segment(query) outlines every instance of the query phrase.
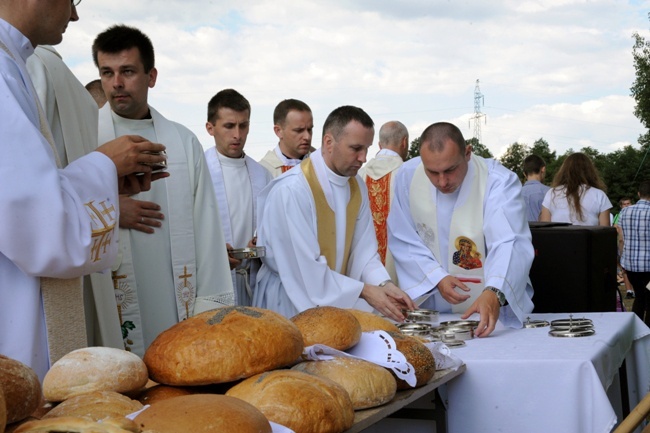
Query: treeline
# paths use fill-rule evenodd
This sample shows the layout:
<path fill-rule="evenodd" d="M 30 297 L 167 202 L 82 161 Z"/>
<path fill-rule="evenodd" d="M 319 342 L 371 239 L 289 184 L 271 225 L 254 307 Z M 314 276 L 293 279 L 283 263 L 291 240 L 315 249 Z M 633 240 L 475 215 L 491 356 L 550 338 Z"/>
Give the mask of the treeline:
<path fill-rule="evenodd" d="M 643 135 L 640 140 L 641 147 L 637 149 L 629 145 L 619 150 L 606 154 L 589 147 L 582 148 L 578 151 L 584 153 L 591 157 L 599 171 L 603 180 L 607 186 L 607 194 L 613 205 L 613 212 L 619 211 L 618 201 L 623 197 L 629 197 L 636 201 L 638 185 L 643 180 L 650 179 L 650 158 L 649 154 L 650 144 Z M 523 183 L 525 180 L 523 172 L 523 161 L 529 155 L 534 154 L 540 156 L 547 164 L 547 173 L 544 183 L 551 185 L 554 176 L 568 155 L 575 152 L 572 148 L 560 155 L 550 149 L 548 142 L 541 137 L 530 146 L 526 144 L 516 142 L 510 145 L 502 156 L 498 160 L 505 166 L 517 174 Z M 489 158 L 493 157 L 490 150 L 474 138 L 465 141 L 472 146 L 475 154 Z M 419 137 L 411 142 L 408 159 L 419 155 Z"/>

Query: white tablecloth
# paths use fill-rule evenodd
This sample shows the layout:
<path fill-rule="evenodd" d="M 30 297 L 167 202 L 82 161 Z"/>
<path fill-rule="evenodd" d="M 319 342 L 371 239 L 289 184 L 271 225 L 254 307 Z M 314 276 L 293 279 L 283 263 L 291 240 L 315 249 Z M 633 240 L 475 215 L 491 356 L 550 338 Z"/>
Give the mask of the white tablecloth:
<path fill-rule="evenodd" d="M 453 350 L 467 365 L 467 371 L 448 384 L 448 433 L 508 432 L 543 433 L 609 433 L 617 422 L 617 416 L 606 392 L 612 383 L 618 388 L 618 369 L 626 359 L 631 409 L 650 389 L 650 329 L 632 313 L 610 313 L 574 313 L 573 318 L 587 317 L 593 320 L 596 333 L 589 337 L 560 338 L 548 336 L 549 327 L 516 329 L 506 328 L 499 324 L 491 337 L 468 340 L 466 346 Z M 558 314 L 530 314 L 531 319 L 553 320 L 568 317 L 568 313 Z M 441 320 L 458 320 L 456 315 L 441 315 Z"/>

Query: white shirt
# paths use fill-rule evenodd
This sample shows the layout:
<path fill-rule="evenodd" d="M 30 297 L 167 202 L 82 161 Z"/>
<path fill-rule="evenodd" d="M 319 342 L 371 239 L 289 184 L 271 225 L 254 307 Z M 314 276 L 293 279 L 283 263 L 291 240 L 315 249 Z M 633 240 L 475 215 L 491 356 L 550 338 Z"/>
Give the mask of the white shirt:
<path fill-rule="evenodd" d="M 592 187 L 587 188 L 583 185 L 580 192 L 580 203 L 583 215 L 583 220 L 579 220 L 577 214 L 570 207 L 566 195 L 566 190 L 562 187 L 558 187 L 548 190 L 541 205 L 550 210 L 552 222 L 569 222 L 575 225 L 592 226 L 599 225 L 599 214 L 611 208 L 611 203 L 606 195 L 602 190 Z"/>

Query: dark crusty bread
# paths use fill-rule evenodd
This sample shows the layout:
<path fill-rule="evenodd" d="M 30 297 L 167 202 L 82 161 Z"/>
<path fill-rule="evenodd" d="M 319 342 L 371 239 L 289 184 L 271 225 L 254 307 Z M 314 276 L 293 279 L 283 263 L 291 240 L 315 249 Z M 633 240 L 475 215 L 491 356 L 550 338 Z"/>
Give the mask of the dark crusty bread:
<path fill-rule="evenodd" d="M 144 362 L 136 355 L 125 350 L 106 347 L 89 347 L 72 351 L 61 358 L 50 368 L 43 381 L 43 390 L 46 400 L 53 402 L 62 401 L 77 395 L 95 391 L 112 391 L 120 393 L 126 393 L 138 390 L 145 386 L 148 380 L 148 373 Z"/>
<path fill-rule="evenodd" d="M 355 410 L 365 409 L 378 406 L 387 403 L 396 395 L 396 380 L 390 372 L 385 368 L 376 364 L 360 359 L 337 357 L 331 360 L 302 362 L 291 369 L 327 378 L 339 384 L 347 391 L 350 396 Z"/>
<path fill-rule="evenodd" d="M 42 395 L 41 386 L 38 377 L 32 368 L 18 361 L 0 354 L 0 388 L 2 389 L 6 406 L 6 423 L 8 424 L 23 420 L 32 414 L 39 406 L 42 399 Z"/>
<path fill-rule="evenodd" d="M 248 377 L 258 373 L 293 364 L 298 360 L 304 348 L 301 334 L 297 327 L 290 321 L 281 315 L 270 310 L 250 307 L 224 307 L 199 314 L 175 325 L 160 334 L 145 352 L 144 360 L 149 370 L 150 377 L 157 383 L 169 385 L 204 385 L 229 382 Z"/>
<path fill-rule="evenodd" d="M 373 313 L 355 309 L 350 309 L 349 312 L 355 316 L 360 324 L 363 332 L 367 332 L 379 330 L 399 332 L 399 328 L 394 324 L 385 318 Z"/>
<path fill-rule="evenodd" d="M 414 367 L 417 382 L 415 387 L 421 386 L 427 383 L 434 375 L 436 370 L 435 359 L 432 353 L 423 343 L 412 337 L 400 333 L 388 332 L 391 337 L 395 340 L 397 346 L 397 350 L 403 353 L 407 361 Z M 404 381 L 396 377 L 398 390 L 411 389 L 410 385 Z"/>
<path fill-rule="evenodd" d="M 305 346 L 310 346 L 316 344 L 322 344 L 338 350 L 346 350 L 358 343 L 361 337 L 361 327 L 358 321 L 349 310 L 328 306 L 309 308 L 291 318 L 291 320 L 300 330 L 302 334 Z"/>
<path fill-rule="evenodd" d="M 193 433 L 271 433 L 272 429 L 266 417 L 257 409 L 245 401 L 229 396 L 209 394 L 195 394 L 183 396 L 174 397 L 154 403 L 136 417 L 135 421 L 143 431 L 152 431 L 158 433 L 178 433 L 182 432 Z"/>
<path fill-rule="evenodd" d="M 277 370 L 260 374 L 247 379 L 231 388 L 225 395 L 239 398 L 248 402 L 259 409 L 270 421 L 288 427 L 296 433 L 335 433 L 342 432 L 350 428 L 354 421 L 354 411 L 350 397 L 345 389 L 335 382 L 328 379 L 292 370 Z"/>

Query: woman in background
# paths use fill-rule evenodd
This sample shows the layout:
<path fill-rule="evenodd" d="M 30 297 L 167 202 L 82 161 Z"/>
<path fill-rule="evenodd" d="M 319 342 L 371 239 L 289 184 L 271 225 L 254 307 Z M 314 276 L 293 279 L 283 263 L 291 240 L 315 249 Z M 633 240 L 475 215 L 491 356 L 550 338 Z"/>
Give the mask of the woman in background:
<path fill-rule="evenodd" d="M 553 180 L 552 187 L 545 195 L 539 221 L 567 222 L 577 225 L 593 225 L 610 226 L 610 215 L 611 203 L 605 193 L 606 188 L 598 172 L 591 159 L 583 153 L 573 153 L 566 158 Z"/>

